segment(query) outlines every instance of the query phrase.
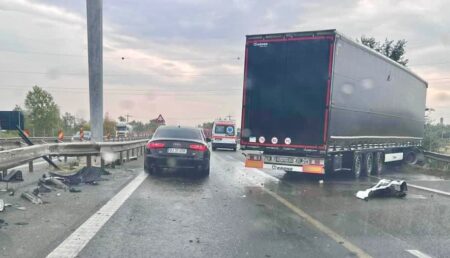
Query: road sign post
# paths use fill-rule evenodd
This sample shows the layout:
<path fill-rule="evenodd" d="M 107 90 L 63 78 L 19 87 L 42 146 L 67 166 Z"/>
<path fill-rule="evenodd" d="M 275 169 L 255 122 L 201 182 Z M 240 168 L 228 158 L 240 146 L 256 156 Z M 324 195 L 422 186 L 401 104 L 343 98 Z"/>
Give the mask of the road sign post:
<path fill-rule="evenodd" d="M 102 0 L 86 0 L 87 16 L 88 52 L 89 74 L 89 87 L 90 109 L 90 121 L 91 125 L 92 139 L 97 142 L 103 141 L 103 64 L 102 49 L 103 45 L 102 40 Z"/>

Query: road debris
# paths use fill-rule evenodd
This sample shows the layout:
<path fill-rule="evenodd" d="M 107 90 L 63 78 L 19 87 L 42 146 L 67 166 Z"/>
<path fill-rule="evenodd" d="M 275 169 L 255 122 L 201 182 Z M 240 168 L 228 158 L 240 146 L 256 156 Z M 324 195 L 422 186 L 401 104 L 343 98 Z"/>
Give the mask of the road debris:
<path fill-rule="evenodd" d="M 15 190 L 14 189 L 10 189 L 8 195 L 10 196 L 14 196 L 15 192 Z"/>
<path fill-rule="evenodd" d="M 80 191 L 82 190 L 72 187 L 70 189 L 69 187 L 69 192 L 76 193 L 82 192 Z"/>
<path fill-rule="evenodd" d="M 69 185 L 77 185 L 83 183 L 89 183 L 96 182 L 102 180 L 101 176 L 110 174 L 109 172 L 101 168 L 97 167 L 83 167 L 83 168 L 79 170 L 69 174 L 67 172 L 61 171 L 54 171 L 50 172 L 51 175 L 60 178 L 66 183 Z"/>
<path fill-rule="evenodd" d="M 48 186 L 41 182 L 38 183 L 38 188 L 40 193 L 47 193 L 52 191 L 53 189 L 52 187 Z"/>
<path fill-rule="evenodd" d="M 0 229 L 2 226 L 6 226 L 9 224 L 7 223 L 2 219 L 0 219 Z"/>
<path fill-rule="evenodd" d="M 355 196 L 363 200 L 367 200 L 374 197 L 396 197 L 401 198 L 406 196 L 407 186 L 406 181 L 393 180 L 381 179 L 376 185 L 368 189 L 363 191 L 358 191 Z"/>
<path fill-rule="evenodd" d="M 19 206 L 15 205 L 14 207 L 19 210 L 25 211 L 26 209 L 27 208 L 23 206 Z"/>
<path fill-rule="evenodd" d="M 19 181 L 23 181 L 22 171 L 20 170 L 11 169 L 6 175 L 3 175 L 2 180 L 2 181 L 9 182 Z"/>
<path fill-rule="evenodd" d="M 21 195 L 21 197 L 33 203 L 34 204 L 43 204 L 43 203 L 42 199 L 37 196 L 34 195 L 27 192 L 23 192 Z"/>
<path fill-rule="evenodd" d="M 20 226 L 24 225 L 28 225 L 30 223 L 26 222 L 18 222 L 13 224 L 17 225 L 21 225 Z"/>
<path fill-rule="evenodd" d="M 40 178 L 40 182 L 47 185 L 52 185 L 57 188 L 67 190 L 68 188 L 69 187 L 60 180 L 64 180 L 64 178 L 58 177 L 52 177 L 54 176 L 48 177 L 44 174 L 42 178 Z"/>
<path fill-rule="evenodd" d="M 0 199 L 0 212 L 2 212 L 4 210 L 5 204 L 3 199 Z"/>

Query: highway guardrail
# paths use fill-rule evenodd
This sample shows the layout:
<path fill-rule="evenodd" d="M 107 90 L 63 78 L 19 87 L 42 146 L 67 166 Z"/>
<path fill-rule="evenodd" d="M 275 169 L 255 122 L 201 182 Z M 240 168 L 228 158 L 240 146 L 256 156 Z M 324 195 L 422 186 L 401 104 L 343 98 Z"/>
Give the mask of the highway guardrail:
<path fill-rule="evenodd" d="M 450 155 L 446 154 L 425 151 L 424 154 L 425 157 L 427 158 L 436 160 L 444 162 L 449 162 L 450 164 Z"/>
<path fill-rule="evenodd" d="M 107 161 L 114 165 L 116 160 L 118 160 L 120 165 L 124 159 L 129 160 L 131 156 L 139 156 L 143 155 L 145 146 L 148 140 L 144 139 L 144 140 L 127 141 L 119 142 L 100 142 L 96 143 L 86 142 L 60 143 L 42 144 L 0 151 L 0 171 L 3 171 L 9 168 L 28 163 L 31 172 L 33 169 L 32 161 L 43 156 L 62 156 L 66 158 L 76 156 L 86 156 L 86 163 L 88 167 L 91 166 L 91 158 L 94 156 L 100 156 L 102 168 Z M 117 154 L 117 159 L 111 160 L 111 157 L 115 157 Z"/>

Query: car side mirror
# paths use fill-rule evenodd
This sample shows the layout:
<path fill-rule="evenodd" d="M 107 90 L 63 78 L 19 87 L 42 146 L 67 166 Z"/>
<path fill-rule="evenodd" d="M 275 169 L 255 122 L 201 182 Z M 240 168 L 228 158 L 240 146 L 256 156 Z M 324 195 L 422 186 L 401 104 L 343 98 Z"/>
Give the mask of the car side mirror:
<path fill-rule="evenodd" d="M 211 142 L 211 138 L 206 138 L 206 142 L 209 142 L 207 143 Z"/>

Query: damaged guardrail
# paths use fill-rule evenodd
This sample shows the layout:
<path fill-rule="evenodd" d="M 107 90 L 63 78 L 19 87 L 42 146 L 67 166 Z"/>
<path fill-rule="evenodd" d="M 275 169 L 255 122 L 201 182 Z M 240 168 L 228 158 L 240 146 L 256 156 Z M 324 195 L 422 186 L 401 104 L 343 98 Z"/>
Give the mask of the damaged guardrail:
<path fill-rule="evenodd" d="M 94 156 L 101 156 L 101 166 L 103 167 L 106 161 L 110 163 L 118 159 L 120 165 L 126 157 L 127 162 L 133 156 L 138 156 L 143 155 L 145 146 L 148 140 L 144 139 L 145 140 L 139 140 L 122 142 L 76 143 L 57 143 L 36 145 L 8 150 L 0 151 L 0 170 L 2 171 L 23 164 L 29 163 L 30 173 L 33 169 L 32 161 L 44 156 L 64 156 L 62 157 L 86 156 L 87 161 L 86 163 L 89 168 L 92 164 L 91 159 Z"/>

